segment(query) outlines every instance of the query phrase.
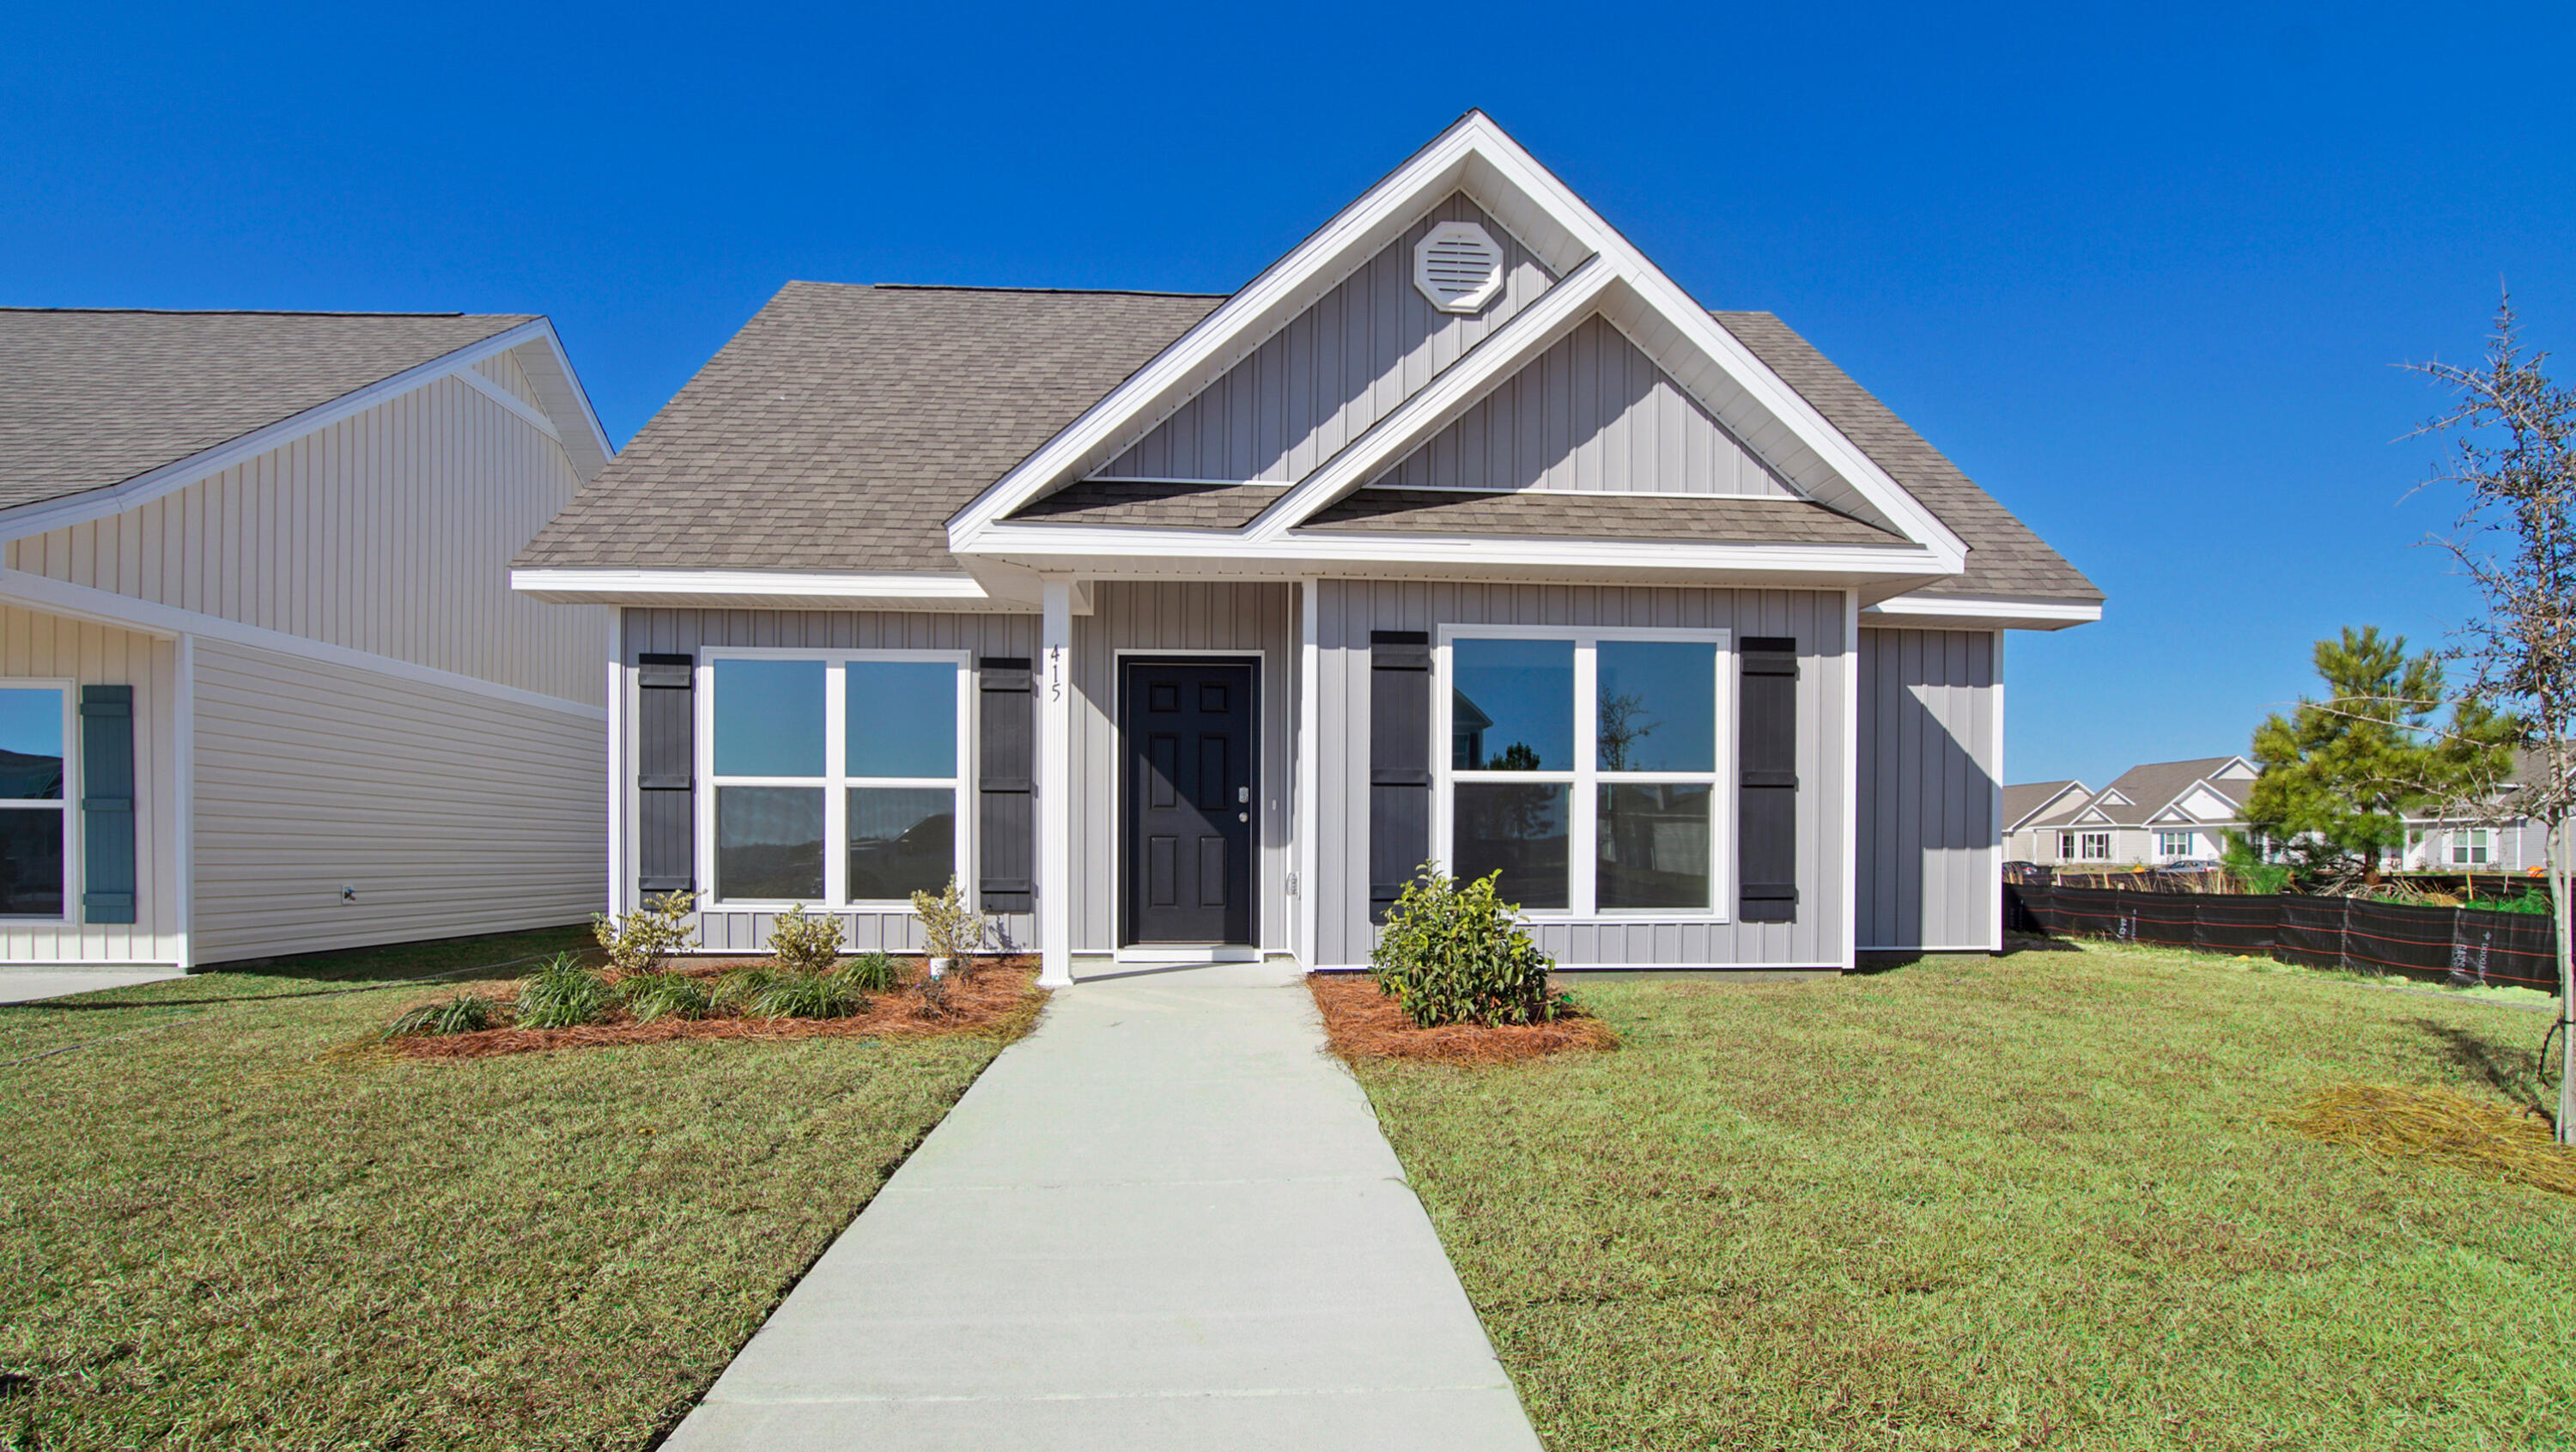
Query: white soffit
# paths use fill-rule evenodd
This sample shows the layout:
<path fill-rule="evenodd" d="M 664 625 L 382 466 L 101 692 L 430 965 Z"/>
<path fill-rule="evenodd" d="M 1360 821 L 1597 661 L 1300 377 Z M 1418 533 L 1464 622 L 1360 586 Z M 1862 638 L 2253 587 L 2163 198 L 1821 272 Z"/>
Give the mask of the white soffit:
<path fill-rule="evenodd" d="M 1241 534 L 1273 539 L 1394 463 L 1544 347 L 1597 309 L 1781 473 L 1821 502 L 1881 525 L 1931 551 L 1952 572 L 1965 567 L 1965 544 L 1484 114 L 1471 111 L 985 491 L 949 523 L 951 549 L 966 554 L 998 521 L 1059 484 L 1106 464 L 1138 428 L 1172 412 L 1453 192 L 1463 192 L 1558 276 L 1559 282 L 1503 324 L 1425 389 L 1293 488 Z M 1570 308 L 1567 293 L 1586 273 L 1591 309 Z M 1447 414 L 1425 427 L 1441 410 L 1415 407 L 1436 392 Z M 1454 379 L 1478 386 L 1441 388 Z"/>

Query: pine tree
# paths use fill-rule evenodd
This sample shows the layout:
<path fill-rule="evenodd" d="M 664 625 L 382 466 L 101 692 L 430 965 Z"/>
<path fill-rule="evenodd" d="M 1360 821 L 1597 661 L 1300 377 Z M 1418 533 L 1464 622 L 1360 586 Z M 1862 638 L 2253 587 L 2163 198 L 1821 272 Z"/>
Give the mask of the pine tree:
<path fill-rule="evenodd" d="M 2436 723 L 2446 680 L 2432 652 L 2408 655 L 2406 637 L 2383 638 L 2373 625 L 2316 644 L 2313 663 L 2330 692 L 2323 700 L 2302 697 L 2292 716 L 2270 715 L 2253 735 L 2252 754 L 2261 772 L 2247 806 L 2248 825 L 2309 855 L 2357 863 L 2366 882 L 2377 883 L 2384 855 L 2402 846 L 2406 813 L 2458 798 L 2478 781 L 2494 781 L 2509 769 L 2518 723 L 2471 699 L 2456 704 L 2446 727 Z"/>

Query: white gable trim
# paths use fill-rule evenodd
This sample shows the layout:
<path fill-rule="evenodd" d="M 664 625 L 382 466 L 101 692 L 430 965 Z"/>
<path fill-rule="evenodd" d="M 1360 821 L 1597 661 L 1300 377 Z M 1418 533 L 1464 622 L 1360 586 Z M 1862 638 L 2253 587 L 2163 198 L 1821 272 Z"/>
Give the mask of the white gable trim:
<path fill-rule="evenodd" d="M 1246 540 L 1274 540 L 1428 436 L 1529 356 L 1529 342 L 1575 326 L 1616 288 L 1639 318 L 1670 334 L 1639 343 L 1686 392 L 1710 406 L 1706 390 L 1672 366 L 1669 346 L 1677 341 L 1721 373 L 1901 533 L 1947 563 L 1946 574 L 1964 569 L 1965 544 L 1482 112 L 1470 112 L 985 491 L 950 521 L 950 548 L 961 555 L 981 550 L 1000 521 L 1062 480 L 1106 461 L 1110 447 L 1135 426 L 1211 383 L 1232 361 L 1290 320 L 1351 267 L 1377 252 L 1439 198 L 1462 189 L 1561 278 L 1420 393 L 1303 481 L 1240 534 Z M 1232 554 L 1227 537 L 1202 533 L 1201 550 Z"/>
<path fill-rule="evenodd" d="M 183 458 L 111 486 L 0 511 L 0 541 L 25 538 L 118 514 L 172 493 L 319 430 L 447 377 L 460 376 L 524 411 L 525 405 L 477 374 L 472 364 L 528 344 L 544 344 L 533 356 L 570 376 L 549 323 L 539 318 L 279 420 L 200 453 Z M 590 430 L 605 463 L 606 442 L 584 400 L 575 411 Z M 535 378 L 542 393 L 547 387 L 542 367 Z M 581 451 L 567 445 L 578 471 Z M 582 474 L 585 481 L 599 471 L 595 464 Z"/>
<path fill-rule="evenodd" d="M 552 422 L 541 412 L 493 381 L 477 369 L 468 367 L 451 375 L 491 400 L 557 443 L 562 444 L 562 436 Z"/>

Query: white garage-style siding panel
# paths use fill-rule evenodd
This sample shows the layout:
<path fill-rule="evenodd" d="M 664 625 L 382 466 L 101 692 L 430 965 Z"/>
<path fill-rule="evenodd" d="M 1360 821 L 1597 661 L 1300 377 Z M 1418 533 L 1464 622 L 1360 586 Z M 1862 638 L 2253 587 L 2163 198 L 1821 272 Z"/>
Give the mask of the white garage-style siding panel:
<path fill-rule="evenodd" d="M 1368 920 L 1370 692 L 1370 631 L 1426 631 L 1455 623 L 1732 629 L 1736 636 L 1794 636 L 1799 648 L 1796 845 L 1797 920 L 1792 923 L 1622 923 L 1614 919 L 1535 925 L 1537 940 L 1562 966 L 1747 967 L 1836 967 L 1846 956 L 1847 851 L 1846 705 L 1853 683 L 1843 595 L 1825 592 L 1344 581 L 1323 581 L 1318 593 L 1317 769 L 1317 967 L 1344 967 L 1366 963 L 1376 932 Z M 1732 791 L 1732 753 L 1721 760 L 1720 791 Z"/>
<path fill-rule="evenodd" d="M 1998 686 L 1996 632 L 1866 629 L 1861 632 L 1859 855 L 1859 943 L 1864 950 L 1997 950 L 2000 849 L 1997 810 Z"/>
<path fill-rule="evenodd" d="M 6 567 L 593 705 L 604 703 L 600 658 L 610 627 L 603 609 L 538 603 L 508 589 L 508 561 L 573 495 L 580 481 L 561 445 L 500 403 L 449 376 L 121 514 L 9 543 Z M 515 361 L 479 371 L 515 393 L 527 384 Z"/>
<path fill-rule="evenodd" d="M 601 718 L 204 639 L 196 649 L 196 958 L 202 963 L 579 922 L 604 902 L 605 837 L 598 790 L 606 768 Z"/>
<path fill-rule="evenodd" d="M 77 802 L 68 803 L 73 822 L 67 861 L 67 915 L 59 921 L 0 917 L 0 964 L 173 964 L 180 961 L 178 894 L 178 771 L 172 722 L 177 690 L 177 646 L 150 635 L 22 608 L 0 606 L 0 678 L 63 678 L 79 685 L 132 685 L 136 773 L 137 921 L 130 925 L 86 924 L 79 908 L 81 854 Z M 78 724 L 67 747 L 78 771 Z"/>

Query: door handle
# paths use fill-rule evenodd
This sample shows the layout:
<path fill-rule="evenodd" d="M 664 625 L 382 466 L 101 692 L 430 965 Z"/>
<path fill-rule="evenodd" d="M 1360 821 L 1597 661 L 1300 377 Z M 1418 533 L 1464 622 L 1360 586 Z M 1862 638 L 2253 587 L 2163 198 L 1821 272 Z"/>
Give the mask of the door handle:
<path fill-rule="evenodd" d="M 1250 799 L 1250 793 L 1248 785 L 1238 786 L 1238 794 L 1237 799 L 1239 803 L 1248 803 Z"/>
<path fill-rule="evenodd" d="M 1249 819 L 1249 812 L 1242 812 L 1238 814 L 1238 821 L 1248 823 Z"/>

